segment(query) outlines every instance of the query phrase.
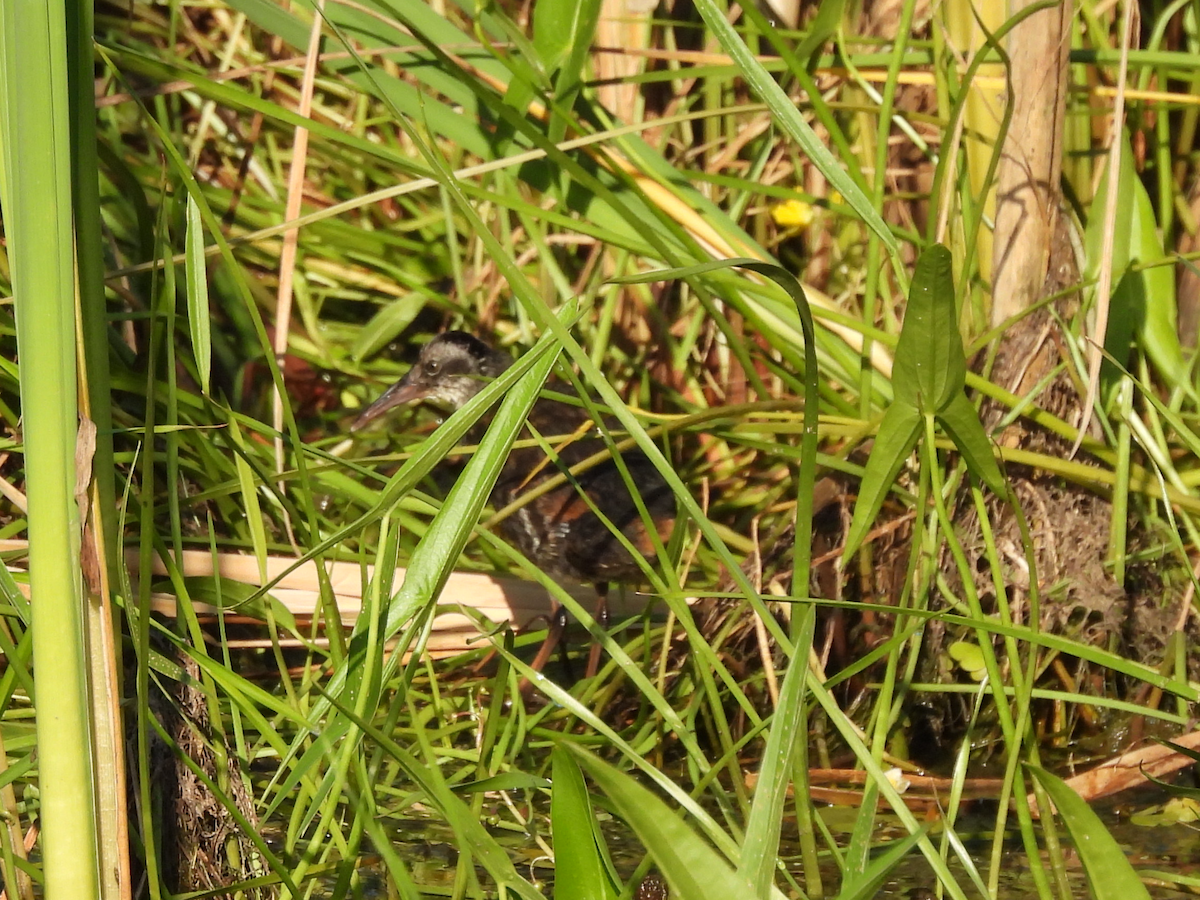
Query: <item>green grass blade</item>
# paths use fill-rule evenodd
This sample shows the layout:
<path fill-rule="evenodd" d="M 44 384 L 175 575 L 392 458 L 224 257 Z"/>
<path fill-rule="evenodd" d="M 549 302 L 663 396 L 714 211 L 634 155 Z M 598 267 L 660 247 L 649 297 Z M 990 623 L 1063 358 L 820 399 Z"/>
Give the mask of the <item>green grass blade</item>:
<path fill-rule="evenodd" d="M 618 892 L 613 885 L 598 844 L 601 839 L 582 773 L 573 757 L 559 744 L 552 753 L 553 789 L 551 803 L 551 819 L 555 858 L 555 900 L 616 900 Z"/>
<path fill-rule="evenodd" d="M 209 313 L 208 285 L 204 246 L 204 233 L 200 210 L 193 196 L 189 195 L 187 199 L 185 244 L 186 248 L 186 290 L 189 324 L 193 353 L 200 381 L 201 390 L 206 394 L 210 393 L 211 370 L 211 323 Z"/>
<path fill-rule="evenodd" d="M 810 24 L 808 34 L 795 52 L 796 57 L 810 67 L 814 66 L 824 45 L 837 31 L 841 24 L 847 0 L 822 0 L 817 14 Z"/>
<path fill-rule="evenodd" d="M 349 708 L 343 705 L 332 695 L 326 694 L 327 698 L 340 714 L 346 716 L 396 761 L 424 794 L 430 804 L 442 814 L 452 829 L 462 851 L 471 853 L 496 881 L 502 893 L 507 891 L 527 900 L 546 900 L 532 884 L 518 874 L 506 851 L 490 833 L 469 806 L 451 790 L 437 767 L 427 765 L 368 722 L 360 718 Z"/>
<path fill-rule="evenodd" d="M 929 830 L 929 825 L 920 830 L 888 844 L 885 850 L 874 857 L 864 871 L 843 887 L 842 891 L 838 894 L 837 900 L 869 900 L 879 895 L 879 890 L 883 882 L 897 865 L 907 857 Z"/>
<path fill-rule="evenodd" d="M 792 775 L 793 762 L 800 749 L 800 744 L 809 737 L 799 726 L 804 722 L 805 686 L 808 670 L 808 650 L 811 646 L 816 612 L 813 606 L 805 606 L 795 614 L 802 616 L 803 627 L 796 645 L 799 651 L 787 669 L 764 751 L 738 873 L 750 881 L 757 897 L 765 897 L 777 867 L 778 850 L 788 783 Z M 810 803 L 807 796 L 797 796 L 796 803 Z"/>
<path fill-rule="evenodd" d="M 1073 841 L 1090 883 L 1095 900 L 1149 900 L 1150 894 L 1127 858 L 1124 851 L 1096 814 L 1080 796 L 1058 777 L 1036 766 L 1026 765 L 1027 770 L 1041 785 L 1055 805 Z"/>
<path fill-rule="evenodd" d="M 548 353 L 534 364 L 529 373 L 504 399 L 479 450 L 471 459 L 409 563 L 404 582 L 389 606 L 387 628 L 389 635 L 438 595 L 473 530 L 511 447 L 554 364 L 556 354 Z M 560 316 L 570 320 L 575 316 L 573 306 L 569 305 L 560 311 Z"/>
<path fill-rule="evenodd" d="M 690 829 L 677 812 L 632 778 L 609 765 L 585 750 L 571 744 L 563 744 L 610 800 L 616 810 L 635 832 L 670 885 L 672 895 L 695 900 L 725 900 L 758 896 L 747 881 L 701 837 Z"/>

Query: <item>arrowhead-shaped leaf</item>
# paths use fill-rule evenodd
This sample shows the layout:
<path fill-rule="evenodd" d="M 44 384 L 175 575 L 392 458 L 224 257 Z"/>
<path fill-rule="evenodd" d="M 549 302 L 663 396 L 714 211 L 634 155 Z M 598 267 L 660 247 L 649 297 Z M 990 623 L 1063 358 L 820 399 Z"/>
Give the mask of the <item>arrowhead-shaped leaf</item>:
<path fill-rule="evenodd" d="M 911 284 L 903 325 L 897 346 L 893 371 L 893 382 L 896 399 L 926 412 L 938 412 L 962 393 L 965 384 L 966 364 L 958 323 L 950 251 L 938 243 L 926 250 L 918 260 Z"/>
<path fill-rule="evenodd" d="M 961 392 L 937 416 L 937 420 L 963 456 L 969 470 L 997 495 L 1003 497 L 1006 491 L 1005 482 L 992 450 L 992 445 L 985 432 L 974 407 L 965 394 Z"/>
<path fill-rule="evenodd" d="M 849 558 L 856 552 L 879 511 L 896 476 L 914 447 L 921 432 L 923 417 L 914 405 L 896 401 L 885 413 L 864 473 L 845 547 L 844 557 Z"/>

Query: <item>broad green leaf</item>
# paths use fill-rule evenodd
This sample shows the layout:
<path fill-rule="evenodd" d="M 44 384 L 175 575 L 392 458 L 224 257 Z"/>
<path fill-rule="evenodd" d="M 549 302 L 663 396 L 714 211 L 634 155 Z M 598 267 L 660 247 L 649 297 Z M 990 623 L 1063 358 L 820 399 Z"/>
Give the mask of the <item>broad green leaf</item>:
<path fill-rule="evenodd" d="M 896 400 L 911 405 L 924 412 L 938 412 L 963 393 L 966 374 L 966 365 L 958 323 L 950 251 L 938 243 L 926 250 L 917 261 L 911 284 L 903 325 L 896 349 L 893 371 L 893 382 Z"/>
<path fill-rule="evenodd" d="M 594 0 L 538 0 L 533 9 L 533 44 L 545 73 L 554 74 L 570 55 L 578 57 L 580 48 L 586 53 L 590 48 L 599 11 L 599 3 Z"/>
<path fill-rule="evenodd" d="M 1175 273 L 1172 264 L 1150 265 L 1168 261 L 1159 233 L 1152 201 L 1135 169 L 1127 131 L 1122 133 L 1126 144 L 1121 156 L 1111 267 L 1114 286 L 1109 316 L 1109 328 L 1135 335 L 1142 349 L 1170 388 L 1182 388 L 1190 394 L 1194 391 L 1188 378 L 1176 326 Z M 1100 177 L 1098 190 L 1092 202 L 1085 231 L 1085 280 L 1094 283 L 1100 271 L 1105 207 L 1107 203 L 1107 177 Z M 1108 341 L 1106 335 L 1106 347 L 1122 365 L 1127 359 L 1124 348 Z M 1138 282 L 1138 291 L 1122 281 L 1127 274 Z"/>
<path fill-rule="evenodd" d="M 534 44 L 545 72 L 554 75 L 554 94 L 565 109 L 573 109 L 575 95 L 582 83 L 583 71 L 590 54 L 600 11 L 600 0 L 539 0 L 534 7 Z M 570 125 L 565 117 L 556 113 L 547 132 L 549 139 L 557 143 L 562 141 Z"/>
<path fill-rule="evenodd" d="M 634 831 L 670 885 L 671 896 L 697 900 L 729 900 L 733 898 L 751 898 L 756 896 L 751 887 L 708 842 L 690 829 L 677 812 L 627 774 L 621 772 L 583 749 L 571 744 L 563 744 L 610 800 L 614 809 Z"/>
<path fill-rule="evenodd" d="M 986 676 L 986 666 L 982 649 L 978 643 L 967 641 L 956 641 L 947 648 L 948 654 L 958 667 L 976 681 L 980 681 Z"/>
<path fill-rule="evenodd" d="M 574 758 L 559 744 L 552 752 L 552 775 L 551 818 L 555 865 L 555 900 L 615 900 L 619 892 L 612 883 L 597 843 L 599 837 L 594 815 L 582 773 Z"/>
<path fill-rule="evenodd" d="M 1149 900 L 1150 895 L 1120 846 L 1097 815 L 1080 796 L 1058 777 L 1034 765 L 1027 765 L 1028 772 L 1039 782 L 1055 805 L 1073 841 L 1091 886 L 1093 897 L 1097 900 Z"/>
<path fill-rule="evenodd" d="M 1005 497 L 1006 489 L 1004 479 L 993 452 L 993 446 L 984 430 L 974 406 L 964 393 L 960 393 L 936 418 L 963 457 L 970 471 L 998 496 Z"/>
<path fill-rule="evenodd" d="M 896 401 L 885 413 L 865 470 L 843 554 L 843 558 L 849 558 L 857 551 L 880 509 L 897 475 L 915 446 L 922 429 L 923 417 L 914 406 Z"/>
<path fill-rule="evenodd" d="M 1115 274 L 1108 315 L 1108 321 L 1104 344 L 1105 356 L 1102 360 L 1100 372 L 1101 385 L 1099 394 L 1106 406 L 1112 399 L 1112 392 L 1122 379 L 1129 360 L 1135 338 L 1140 331 L 1147 312 L 1147 300 L 1144 281 L 1139 274 L 1127 268 L 1123 274 Z"/>
<path fill-rule="evenodd" d="M 204 235 L 200 209 L 193 196 L 189 193 L 186 204 L 185 264 L 187 308 L 192 347 L 202 392 L 207 395 L 210 391 L 211 351 L 211 329 Z"/>
<path fill-rule="evenodd" d="M 1175 269 L 1171 263 L 1142 268 L 1136 273 L 1143 286 L 1144 294 L 1147 299 L 1138 334 L 1142 348 L 1170 388 L 1180 387 L 1194 395 L 1178 336 Z M 1169 259 L 1163 247 L 1151 200 L 1141 179 L 1134 179 L 1135 210 L 1132 223 L 1131 242 L 1135 262 L 1144 266 L 1157 262 L 1168 263 Z"/>

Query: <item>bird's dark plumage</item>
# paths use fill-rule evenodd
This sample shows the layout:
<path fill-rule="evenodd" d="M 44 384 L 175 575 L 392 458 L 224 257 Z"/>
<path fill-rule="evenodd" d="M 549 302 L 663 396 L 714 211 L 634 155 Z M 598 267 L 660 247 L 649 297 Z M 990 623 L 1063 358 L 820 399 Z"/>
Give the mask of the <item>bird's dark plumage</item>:
<path fill-rule="evenodd" d="M 589 506 L 581 491 L 643 557 L 654 559 L 654 542 L 615 462 L 609 457 L 527 503 L 500 523 L 505 537 L 548 574 L 582 581 L 639 583 L 645 580 L 641 566 Z M 422 402 L 457 410 L 511 364 L 511 358 L 465 332 L 453 331 L 441 334 L 426 344 L 412 369 L 357 418 L 354 430 L 399 405 Z M 535 402 L 527 423 L 550 443 L 559 459 L 552 463 L 538 446 L 513 449 L 491 494 L 496 507 L 507 506 L 526 492 L 607 448 L 587 412 L 579 406 L 545 397 Z M 665 542 L 674 526 L 676 506 L 673 494 L 649 459 L 638 450 L 624 451 L 620 456 L 661 540 Z M 570 393 L 570 389 L 560 384 L 551 387 L 559 393 Z M 483 422 L 474 440 L 482 436 Z"/>

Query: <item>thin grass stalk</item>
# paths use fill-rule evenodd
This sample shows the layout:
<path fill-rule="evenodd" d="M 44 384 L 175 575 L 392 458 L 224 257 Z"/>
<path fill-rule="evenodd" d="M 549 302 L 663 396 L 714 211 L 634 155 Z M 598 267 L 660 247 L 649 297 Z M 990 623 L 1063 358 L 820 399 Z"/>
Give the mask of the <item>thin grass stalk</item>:
<path fill-rule="evenodd" d="M 931 477 L 923 457 L 918 469 L 918 481 L 914 509 L 918 511 L 914 519 L 905 577 L 899 596 L 894 601 L 898 611 L 893 639 L 887 643 L 886 663 L 873 706 L 870 724 L 866 730 L 871 736 L 871 750 L 876 764 L 881 763 L 891 731 L 902 713 L 901 701 L 897 694 L 904 691 L 904 685 L 897 686 L 901 657 L 906 647 L 915 652 L 922 639 L 922 628 L 907 629 L 905 612 L 927 612 L 926 599 L 936 578 L 936 572 L 931 572 L 937 554 L 931 549 L 935 544 L 931 513 L 919 514 L 929 507 Z M 864 869 L 868 862 L 870 827 L 862 832 L 862 841 L 851 846 L 847 853 L 851 865 Z M 864 804 L 859 815 L 864 819 L 874 814 L 874 804 Z M 895 640 L 897 636 L 907 630 L 908 634 L 904 641 Z"/>
<path fill-rule="evenodd" d="M 983 701 L 987 694 L 987 687 L 982 681 L 975 690 L 975 696 L 971 714 L 957 753 L 952 773 L 952 784 L 946 802 L 946 807 L 943 819 L 945 826 L 942 838 L 942 859 L 949 863 L 949 855 L 952 844 L 964 860 L 970 863 L 969 874 L 977 886 L 982 886 L 981 879 L 973 861 L 957 850 L 961 842 L 955 829 L 961 806 L 963 786 L 968 775 L 971 753 L 977 731 L 979 715 L 983 705 Z M 985 889 L 982 893 L 992 898 L 996 893 Z"/>
<path fill-rule="evenodd" d="M 981 77 L 964 81 L 961 88 L 965 93 L 965 121 L 967 134 L 964 144 L 967 161 L 965 174 L 969 185 L 969 197 L 978 198 L 980 217 L 994 222 L 995 204 L 994 183 L 987 173 L 991 159 L 1003 142 L 998 133 L 1004 100 L 1002 92 L 1003 65 L 997 60 L 978 65 L 987 55 L 991 37 L 1003 24 L 1007 6 L 1002 3 L 973 4 L 961 2 L 946 4 L 942 11 L 953 46 L 966 57 L 960 63 L 969 62 Z M 990 230 L 980 229 L 972 242 L 963 246 L 968 259 L 975 257 L 980 279 L 986 283 L 991 281 L 992 237 Z"/>
<path fill-rule="evenodd" d="M 274 351 L 277 364 L 281 364 L 288 351 L 293 297 L 293 283 L 299 235 L 299 230 L 294 228 L 285 232 L 281 251 L 275 315 Z M 294 133 L 292 158 L 289 171 L 285 221 L 291 221 L 300 215 L 308 153 L 309 130 L 299 126 Z M 325 0 L 318 0 L 318 14 L 313 17 L 297 113 L 307 119 L 311 114 L 313 90 L 321 32 L 321 18 L 319 12 Z M 278 433 L 274 443 L 276 472 L 284 471 L 283 408 L 284 397 L 276 384 L 272 392 L 272 426 Z M 284 520 L 290 536 L 291 526 L 285 511 Z"/>
<path fill-rule="evenodd" d="M 874 183 L 871 197 L 876 213 L 882 216 L 888 178 L 887 165 L 891 148 L 890 139 L 899 74 L 903 63 L 907 41 L 898 38 L 895 42 L 888 68 L 875 133 Z M 869 231 L 866 262 L 866 278 L 862 303 L 862 322 L 875 323 L 880 279 L 882 272 L 882 248 L 877 234 Z M 872 337 L 864 333 L 861 354 L 861 370 L 859 382 L 859 413 L 862 418 L 869 418 L 871 413 L 871 383 L 874 372 L 871 361 Z M 896 34 L 902 38 L 910 34 L 912 21 L 915 13 L 916 0 L 907 0 L 903 3 Z"/>
<path fill-rule="evenodd" d="M 176 266 L 168 265 L 163 268 L 163 286 L 159 311 L 162 322 L 163 338 L 161 346 L 165 358 L 161 375 L 165 383 L 163 423 L 166 427 L 162 439 L 165 462 L 165 496 L 170 534 L 170 545 L 178 560 L 183 549 L 180 493 L 183 486 L 180 479 L 179 448 L 179 401 L 177 342 L 177 305 L 178 287 Z M 164 204 L 164 252 L 169 252 L 173 244 L 169 224 L 179 220 L 179 216 L 173 214 L 182 204 L 176 201 Z M 182 631 L 183 622 L 177 617 L 175 626 Z M 179 198 L 178 186 L 172 186 L 172 194 Z M 158 379 L 161 373 L 153 369 L 150 374 Z"/>
<path fill-rule="evenodd" d="M 1035 648 L 1029 647 L 1026 672 L 1021 674 L 1017 644 L 1011 637 L 1005 637 L 1005 646 L 1014 682 L 1011 691 L 1016 709 L 1014 732 L 1024 736 L 1032 717 L 1032 687 L 1036 682 L 1037 653 Z M 1015 748 L 1010 748 L 994 831 L 989 874 L 988 890 L 990 897 L 997 894 L 1005 847 L 1004 837 L 1009 807 L 1007 800 L 1013 791 L 1014 781 L 1019 777 L 1018 766 L 1020 755 Z M 998 597 L 1005 582 L 998 549 L 982 492 L 978 485 L 971 484 L 971 493 L 992 578 Z M 1037 568 L 1032 543 L 1026 539 L 1023 547 L 1029 567 L 1031 584 L 1030 611 L 1031 624 L 1036 625 L 1040 612 L 1035 581 Z M 1040 894 L 1045 895 L 1044 888 L 1048 883 L 1038 854 L 1031 854 L 1030 866 L 1032 876 Z M 1008 498 L 1009 507 L 1017 518 L 1024 538 L 1029 536 L 1021 508 L 1015 495 Z M 1000 605 L 1001 620 L 1006 624 L 1012 623 L 1007 603 Z M 1028 745 L 1036 758 L 1036 741 L 1028 741 Z M 1024 833 L 1025 824 L 1022 820 L 1019 824 Z"/>
<path fill-rule="evenodd" d="M 1131 490 L 1130 470 L 1133 447 L 1133 437 L 1130 423 L 1136 415 L 1133 407 L 1135 393 L 1133 378 L 1123 375 L 1116 384 L 1116 400 L 1114 412 L 1117 418 L 1116 437 L 1117 460 L 1113 474 L 1114 482 L 1109 523 L 1108 560 L 1112 566 L 1113 579 L 1121 588 L 1125 586 L 1128 561 L 1128 524 L 1129 502 Z"/>
<path fill-rule="evenodd" d="M 1019 737 L 1015 732 L 1012 712 L 1003 689 L 1004 681 L 989 635 L 979 627 L 987 618 L 983 612 L 974 584 L 972 572 L 955 531 L 946 505 L 943 481 L 937 459 L 933 417 L 928 415 L 925 425 L 924 463 L 931 477 L 931 495 L 934 505 L 936 518 L 942 529 L 946 545 L 959 571 L 971 618 L 977 623 L 977 634 L 993 696 L 993 700 L 1008 752 L 1014 755 L 1019 747 Z"/>
<path fill-rule="evenodd" d="M 359 621 L 367 624 L 358 632 L 363 638 L 362 654 L 355 664 L 361 668 L 368 689 L 359 691 L 354 700 L 354 715 L 369 719 L 375 710 L 367 707 L 382 693 L 382 674 L 385 639 L 382 632 L 386 610 L 381 592 L 390 592 L 391 579 L 398 550 L 396 542 L 398 528 L 389 516 L 380 521 L 381 531 L 375 563 L 377 575 L 364 597 Z M 336 846 L 341 859 L 353 858 L 356 854 L 349 851 L 349 844 L 356 841 L 365 824 L 356 808 L 349 843 L 341 837 L 336 827 L 342 816 L 340 801 L 344 791 L 353 789 L 351 773 L 358 773 L 365 764 L 356 736 L 352 735 L 351 739 L 344 741 L 336 756 L 329 761 L 328 793 L 316 819 L 316 831 L 308 835 L 302 852 L 303 858 L 293 875 L 298 881 L 304 878 L 310 861 L 320 859 L 318 850 L 324 846 L 327 836 Z M 297 839 L 307 824 L 303 821 L 304 805 L 296 804 L 288 833 Z M 370 794 L 371 781 L 361 781 L 358 789 Z M 298 843 L 288 847 L 293 854 L 301 853 Z M 403 640 L 397 654 L 411 644 Z"/>
<path fill-rule="evenodd" d="M 93 745 L 89 708 L 89 654 L 84 621 L 85 595 L 81 568 L 81 516 L 76 500 L 76 437 L 77 431 L 76 308 L 66 16 L 62 4 L 8 1 L 0 10 L 0 47 L 3 69 L 4 216 L 16 309 L 29 522 L 29 566 L 35 624 L 33 642 L 37 673 L 37 732 L 45 891 L 49 897 L 100 897 L 100 883 Z"/>
<path fill-rule="evenodd" d="M 1107 189 L 1099 272 L 1095 292 L 1093 332 L 1086 347 L 1087 363 L 1087 392 L 1082 405 L 1082 419 L 1079 426 L 1079 435 L 1069 454 L 1073 457 L 1078 450 L 1094 415 L 1100 383 L 1100 370 L 1107 331 L 1113 281 L 1113 261 L 1121 156 L 1128 149 L 1125 128 L 1125 100 L 1129 63 L 1129 54 L 1136 8 L 1135 0 L 1125 0 L 1122 19 L 1120 53 L 1116 87 L 1117 91 L 1113 107 L 1108 154 Z"/>
<path fill-rule="evenodd" d="M 147 370 L 143 389 L 146 402 L 143 422 L 145 437 L 141 452 L 138 502 L 139 550 L 137 594 L 130 625 L 137 664 L 135 672 L 138 810 L 146 880 L 151 897 L 162 891 L 162 876 L 157 835 L 153 813 L 150 752 L 152 727 L 158 723 L 150 709 L 150 667 L 151 591 L 157 499 L 155 486 L 158 450 L 154 439 L 157 414 L 158 383 L 155 376 L 161 345 L 159 330 L 155 324 L 165 293 L 156 273 L 152 281 L 150 297 L 151 324 L 147 348 Z M 159 220 L 156 224 L 156 250 L 170 243 L 164 238 L 165 227 L 165 204 L 160 207 Z M 164 269 L 164 282 L 170 285 L 174 269 L 167 265 Z M 126 498 L 127 507 L 133 497 Z"/>
<path fill-rule="evenodd" d="M 1023 510 L 1010 485 L 1006 501 L 1013 514 L 1021 536 L 1022 552 L 1028 565 L 1029 628 L 1034 635 L 1040 633 L 1041 621 L 1040 579 L 1033 536 Z M 1026 742 L 1030 761 L 1036 764 L 1039 760 L 1038 742 L 1031 739 L 1033 695 L 1039 658 L 1038 649 L 1030 643 L 1022 688 L 1014 691 L 1017 713 L 1015 730 Z M 1042 897 L 1049 897 L 1049 885 L 1038 848 L 1038 836 L 1034 829 L 1031 812 L 1027 803 L 1017 802 L 1018 823 L 1030 862 L 1031 873 Z M 1011 790 L 1016 789 L 1018 797 L 1025 793 L 1023 773 L 1018 754 L 1012 753 L 1007 761 L 1001 794 L 996 830 L 997 835 L 1003 832 Z M 989 885 L 993 897 L 998 890 L 1001 847 L 997 836 Z M 1057 842 L 1053 818 L 1046 817 L 1043 830 L 1048 848 Z M 1050 857 L 1059 885 L 1063 886 L 1062 859 L 1061 854 Z M 973 484 L 974 499 L 978 509 L 983 507 L 981 490 Z M 1015 660 L 1017 656 L 1012 639 L 1007 637 L 1010 657 Z M 993 563 L 993 569 L 998 573 L 998 561 Z M 1041 789 L 1040 783 L 1035 783 L 1035 789 Z M 1019 669 L 1014 662 L 1013 673 Z M 1070 892 L 1062 892 L 1065 898 Z"/>
<path fill-rule="evenodd" d="M 16 865 L 18 857 L 25 864 L 29 859 L 24 843 L 24 836 L 15 793 L 9 774 L 8 758 L 3 735 L 0 733 L 0 777 L 7 782 L 0 790 L 0 802 L 5 820 L 0 827 L 0 870 L 8 897 L 17 897 L 21 900 L 34 900 L 32 879 Z"/>
<path fill-rule="evenodd" d="M 793 277 L 772 267 L 749 263 L 747 269 L 772 277 L 793 296 L 804 334 L 805 397 L 803 449 L 798 476 L 792 594 L 803 604 L 792 624 L 793 648 L 778 707 L 772 719 L 771 732 L 766 745 L 763 768 L 747 828 L 745 858 L 739 866 L 739 874 L 745 874 L 759 897 L 767 896 L 777 860 L 780 823 L 789 776 L 795 787 L 795 803 L 807 807 L 810 802 L 807 778 L 807 680 L 810 674 L 809 661 L 815 624 L 815 607 L 808 604 L 811 563 L 812 510 L 811 500 L 815 478 L 818 425 L 818 368 L 813 316 L 803 289 Z M 805 828 L 801 834 L 803 855 L 811 864 L 817 860 L 813 829 Z M 819 873 L 810 874 L 809 884 L 820 892 Z M 808 809 L 800 818 L 807 819 Z"/>
<path fill-rule="evenodd" d="M 1174 204 L 1177 192 L 1184 189 L 1183 182 L 1175 180 L 1172 159 L 1173 147 L 1172 132 L 1179 126 L 1174 116 L 1158 115 L 1154 124 L 1154 129 L 1157 145 L 1154 150 L 1157 199 L 1158 226 L 1164 235 L 1173 234 L 1175 214 Z M 1162 43 L 1167 26 L 1173 16 L 1177 15 L 1182 8 L 1192 5 L 1190 0 L 1176 0 L 1162 9 L 1156 18 L 1149 38 L 1146 42 L 1146 51 L 1157 51 Z M 1164 65 L 1156 67 L 1147 65 L 1139 71 L 1137 89 L 1146 90 L 1153 81 L 1161 85 L 1168 85 L 1173 77 L 1170 69 Z"/>

